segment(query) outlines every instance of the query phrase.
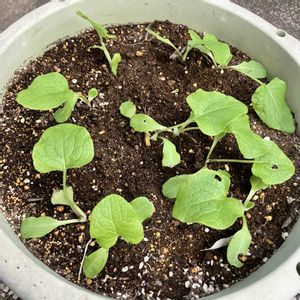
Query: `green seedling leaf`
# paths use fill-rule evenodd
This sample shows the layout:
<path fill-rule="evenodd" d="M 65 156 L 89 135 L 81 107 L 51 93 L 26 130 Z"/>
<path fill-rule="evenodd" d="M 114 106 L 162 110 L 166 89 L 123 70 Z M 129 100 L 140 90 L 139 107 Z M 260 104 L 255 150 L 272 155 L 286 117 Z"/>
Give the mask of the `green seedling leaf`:
<path fill-rule="evenodd" d="M 99 37 L 104 38 L 115 38 L 115 36 L 108 33 L 107 29 L 102 25 L 98 23 L 95 22 L 86 15 L 80 11 L 79 10 L 76 14 L 89 22 L 93 27 L 96 31 Z"/>
<path fill-rule="evenodd" d="M 237 232 L 236 232 L 230 241 L 227 250 L 227 259 L 230 264 L 238 268 L 242 267 L 244 265 L 243 264 L 238 258 L 239 255 L 246 255 L 250 246 L 252 238 L 247 226 L 247 224 L 245 218 L 243 218 L 243 224 L 242 229 L 241 229 Z"/>
<path fill-rule="evenodd" d="M 121 55 L 119 53 L 115 53 L 112 59 L 110 64 L 111 70 L 114 75 L 117 75 L 117 70 L 118 66 L 121 61 Z"/>
<path fill-rule="evenodd" d="M 228 172 L 213 171 L 205 168 L 192 175 L 188 175 L 188 179 L 179 186 L 175 202 L 172 213 L 173 217 L 183 222 L 190 223 L 198 223 L 217 229 L 225 229 L 231 226 L 237 219 L 243 215 L 244 211 L 242 203 L 237 199 L 227 197 L 230 181 Z"/>
<path fill-rule="evenodd" d="M 189 31 L 188 29 L 188 32 L 194 45 L 201 45 L 203 44 L 203 40 L 195 31 L 190 29 Z"/>
<path fill-rule="evenodd" d="M 155 210 L 155 208 L 152 202 L 151 202 L 145 197 L 138 197 L 131 201 L 130 204 L 135 210 L 139 218 L 140 222 L 144 222 L 147 219 L 151 217 Z"/>
<path fill-rule="evenodd" d="M 65 122 L 69 119 L 76 104 L 78 99 L 77 95 L 74 92 L 74 97 L 68 101 L 64 103 L 64 105 L 63 107 L 58 109 L 54 114 L 54 118 L 57 123 L 61 123 Z"/>
<path fill-rule="evenodd" d="M 45 130 L 40 139 L 34 146 L 32 156 L 35 169 L 41 173 L 47 173 L 53 171 L 64 171 L 71 168 L 78 168 L 90 162 L 94 156 L 94 149 L 92 140 L 88 131 L 83 127 L 72 124 L 61 124 L 49 128 Z"/>
<path fill-rule="evenodd" d="M 25 219 L 22 221 L 20 230 L 22 238 L 26 239 L 31 238 L 38 238 L 42 237 L 46 235 L 56 228 L 60 226 L 78 222 L 80 220 L 71 220 L 61 221 L 54 219 L 50 217 L 42 216 L 44 217 L 29 217 Z"/>
<path fill-rule="evenodd" d="M 181 160 L 180 158 L 180 154 L 177 152 L 176 147 L 174 144 L 167 139 L 165 138 L 161 138 L 163 141 L 163 153 L 162 166 L 172 168 L 179 164 Z"/>
<path fill-rule="evenodd" d="M 256 61 L 252 60 L 251 60 L 247 62 L 243 62 L 238 65 L 230 66 L 230 68 L 235 70 L 255 80 L 256 79 L 261 79 L 266 77 L 267 75 L 267 71 L 263 65 Z"/>
<path fill-rule="evenodd" d="M 62 190 L 57 190 L 53 192 L 51 198 L 51 203 L 54 205 L 65 205 L 69 206 L 70 204 L 70 202 L 66 199 L 64 195 L 64 191 Z M 74 195 L 73 190 L 74 189 L 70 186 L 69 186 L 65 188 L 68 194 L 69 198 L 69 199 L 73 200 Z"/>
<path fill-rule="evenodd" d="M 159 33 L 155 32 L 148 28 L 146 28 L 146 30 L 148 33 L 152 35 L 157 39 L 163 43 L 172 47 L 181 58 L 182 56 L 180 52 L 176 46 L 168 39 L 161 36 Z"/>
<path fill-rule="evenodd" d="M 163 184 L 162 191 L 163 195 L 168 198 L 172 199 L 176 198 L 178 191 L 180 186 L 188 180 L 189 176 L 190 175 L 178 175 L 171 178 Z"/>
<path fill-rule="evenodd" d="M 232 57 L 232 56 L 229 45 L 223 42 L 220 42 L 214 35 L 210 34 L 206 34 L 203 38 L 203 43 L 209 51 L 211 51 L 214 57 L 215 62 L 219 65 L 222 66 L 227 66 L 230 61 L 231 61 Z"/>
<path fill-rule="evenodd" d="M 135 131 L 140 132 L 150 132 L 158 130 L 162 130 L 166 129 L 166 127 L 162 125 L 161 125 L 152 118 L 149 116 L 145 114 L 137 114 L 133 116 L 130 121 L 130 125 Z"/>
<path fill-rule="evenodd" d="M 36 77 L 28 88 L 18 93 L 16 100 L 19 104 L 27 108 L 34 110 L 47 110 L 55 108 L 66 102 L 72 101 L 74 98 L 74 92 L 69 89 L 68 83 L 64 76 L 56 72 L 52 72 L 54 73 L 50 73 Z"/>
<path fill-rule="evenodd" d="M 187 102 L 193 112 L 195 121 L 202 132 L 207 135 L 214 136 L 218 135 L 225 131 L 229 124 L 240 117 L 241 115 L 246 114 L 248 110 L 246 105 L 241 102 L 230 96 L 227 96 L 219 92 L 207 92 L 199 88 L 197 91 L 191 94 L 187 98 Z"/>
<path fill-rule="evenodd" d="M 128 101 L 122 103 L 120 107 L 120 113 L 124 116 L 130 119 L 136 114 L 136 106 L 132 101 L 128 100 Z"/>
<path fill-rule="evenodd" d="M 263 182 L 259 177 L 252 175 L 250 178 L 251 188 L 252 192 L 253 190 L 255 194 L 257 191 L 265 189 L 269 187 L 269 185 Z"/>
<path fill-rule="evenodd" d="M 295 168 L 292 162 L 282 151 L 274 142 L 270 141 L 264 140 L 265 145 L 269 151 L 264 155 L 255 159 L 255 162 L 252 167 L 252 173 L 256 176 L 260 178 L 266 185 L 279 184 L 284 182 L 294 175 L 295 171 Z"/>
<path fill-rule="evenodd" d="M 91 88 L 88 93 L 88 99 L 89 103 L 98 96 L 98 90 L 95 88 Z"/>
<path fill-rule="evenodd" d="M 272 81 L 267 84 L 263 84 L 259 87 L 252 96 L 252 101 L 254 109 L 262 121 L 271 128 L 279 130 L 284 132 L 291 133 L 295 132 L 295 127 L 293 117 L 285 99 L 286 89 L 286 83 L 278 78 L 274 78 Z"/>
<path fill-rule="evenodd" d="M 243 115 L 234 121 L 230 123 L 226 131 L 232 133 L 235 137 L 237 141 L 239 149 L 245 158 L 250 159 L 259 157 L 267 153 L 268 149 L 265 146 L 264 139 L 255 133 L 251 131 L 249 123 L 249 119 L 247 115 Z"/>
<path fill-rule="evenodd" d="M 91 237 L 96 239 L 101 246 L 107 249 L 115 245 L 119 237 L 132 244 L 137 244 L 143 240 L 144 236 L 142 224 L 140 220 L 141 216 L 137 214 L 136 210 L 123 197 L 113 194 L 108 196 L 107 196 L 98 203 L 93 210 L 90 219 L 90 233 Z"/>
<path fill-rule="evenodd" d="M 109 250 L 104 248 L 100 248 L 92 253 L 86 257 L 85 257 L 83 265 L 83 271 L 87 278 L 94 278 L 102 271 L 106 264 L 108 259 L 109 251 Z"/>
<path fill-rule="evenodd" d="M 253 202 L 248 202 L 244 205 L 245 211 L 247 211 L 253 208 L 255 205 Z"/>

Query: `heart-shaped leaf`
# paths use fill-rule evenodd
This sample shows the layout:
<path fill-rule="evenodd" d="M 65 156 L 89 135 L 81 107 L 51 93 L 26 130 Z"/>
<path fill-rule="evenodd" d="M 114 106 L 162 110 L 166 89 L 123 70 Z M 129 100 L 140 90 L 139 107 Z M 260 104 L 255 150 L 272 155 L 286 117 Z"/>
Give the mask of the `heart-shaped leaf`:
<path fill-rule="evenodd" d="M 118 66 L 121 61 L 121 55 L 119 53 L 115 53 L 112 59 L 110 64 L 111 70 L 114 75 L 117 75 L 117 70 Z"/>
<path fill-rule="evenodd" d="M 118 195 L 113 194 L 108 196 L 107 196 L 98 203 L 93 210 L 90 219 L 90 233 L 91 237 L 96 239 L 101 246 L 107 249 L 115 245 L 119 237 L 132 244 L 137 244 L 143 240 L 144 236 L 142 224 L 140 220 L 141 216 L 137 214 L 136 209 L 122 197 Z"/>
<path fill-rule="evenodd" d="M 78 168 L 88 163 L 93 159 L 94 151 L 93 143 L 89 133 L 84 127 L 72 124 L 61 124 L 49 128 L 45 130 L 40 139 L 34 146 L 32 156 L 35 169 L 41 173 L 45 173 L 53 171 L 64 171 L 71 168 Z"/>
<path fill-rule="evenodd" d="M 171 178 L 163 184 L 162 191 L 163 195 L 168 198 L 172 199 L 176 198 L 180 185 L 182 184 L 188 179 L 189 175 L 178 175 Z"/>
<path fill-rule="evenodd" d="M 295 131 L 295 127 L 293 117 L 285 99 L 286 89 L 286 83 L 278 78 L 274 78 L 272 81 L 267 84 L 262 84 L 255 92 L 252 96 L 253 107 L 260 118 L 265 124 L 274 129 L 289 133 L 293 133 Z"/>
<path fill-rule="evenodd" d="M 225 131 L 229 124 L 242 115 L 246 114 L 248 110 L 246 105 L 232 97 L 223 94 L 218 92 L 207 92 L 199 88 L 197 91 L 191 94 L 187 98 L 187 102 L 193 112 L 195 122 L 196 122 L 199 128 L 203 133 L 207 135 L 214 136 L 218 135 Z"/>
<path fill-rule="evenodd" d="M 100 248 L 92 253 L 86 257 L 85 257 L 83 265 L 83 271 L 85 275 L 89 278 L 94 278 L 102 271 L 106 264 L 108 259 L 109 251 L 109 250 L 104 248 Z"/>
<path fill-rule="evenodd" d="M 55 108 L 66 102 L 73 101 L 75 93 L 69 89 L 68 82 L 64 76 L 57 72 L 52 72 L 54 73 L 50 73 L 36 77 L 28 88 L 18 93 L 16 100 L 18 103 L 27 108 L 34 110 L 47 110 Z"/>
<path fill-rule="evenodd" d="M 217 229 L 224 229 L 230 227 L 235 222 L 237 218 L 243 215 L 244 211 L 242 203 L 237 199 L 231 198 L 227 198 L 230 183 L 229 174 L 224 171 L 214 171 L 205 168 L 192 175 L 188 175 L 188 179 L 183 182 L 179 187 L 172 213 L 173 217 L 183 222 L 190 223 L 199 223 Z"/>

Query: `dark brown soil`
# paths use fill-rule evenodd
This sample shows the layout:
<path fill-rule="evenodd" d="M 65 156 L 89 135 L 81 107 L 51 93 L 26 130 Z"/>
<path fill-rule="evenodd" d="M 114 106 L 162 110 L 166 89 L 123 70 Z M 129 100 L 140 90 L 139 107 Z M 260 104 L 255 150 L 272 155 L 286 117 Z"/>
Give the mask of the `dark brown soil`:
<path fill-rule="evenodd" d="M 61 219 L 71 218 L 69 208 L 57 209 L 50 204 L 52 189 L 61 187 L 62 173 L 39 174 L 32 167 L 31 151 L 44 129 L 55 124 L 51 112 L 37 112 L 24 109 L 15 102 L 16 93 L 27 87 L 37 75 L 57 70 L 66 76 L 72 89 L 86 93 L 89 88 L 95 87 L 101 92 L 90 108 L 80 102 L 75 109 L 69 122 L 85 126 L 91 134 L 95 145 L 95 159 L 85 167 L 69 171 L 68 183 L 73 186 L 77 202 L 88 215 L 97 202 L 109 193 L 117 193 L 129 200 L 145 194 L 154 204 L 157 210 L 152 218 L 144 223 L 145 239 L 137 246 L 130 245 L 121 240 L 111 249 L 109 261 L 100 275 L 91 282 L 82 278 L 78 284 L 98 293 L 125 299 L 191 299 L 224 289 L 245 277 L 265 262 L 283 242 L 298 217 L 300 188 L 299 161 L 300 139 L 295 135 L 289 135 L 268 129 L 256 116 L 250 104 L 251 96 L 257 86 L 255 82 L 233 71 L 215 69 L 209 60 L 200 53 L 193 50 L 185 64 L 177 60 L 170 60 L 171 49 L 145 34 L 145 25 L 113 26 L 110 31 L 118 36 L 107 46 L 111 52 L 120 52 L 123 58 L 117 78 L 111 75 L 103 55 L 97 50 L 88 51 L 88 47 L 97 43 L 97 37 L 94 31 L 78 35 L 51 47 L 44 55 L 18 71 L 8 88 L 5 98 L 1 141 L 4 190 L 2 210 L 15 232 L 19 233 L 20 221 L 26 216 L 38 216 L 43 214 Z M 212 141 L 198 131 L 171 138 L 183 158 L 181 164 L 173 169 L 161 167 L 161 144 L 154 141 L 150 147 L 146 147 L 143 134 L 135 133 L 129 127 L 128 120 L 120 115 L 119 106 L 124 100 L 131 99 L 138 107 L 139 112 L 145 112 L 164 125 L 172 125 L 183 121 L 190 115 L 185 97 L 200 87 L 209 91 L 216 90 L 235 97 L 249 105 L 251 124 L 255 132 L 276 142 L 294 162 L 297 172 L 288 182 L 265 190 L 254 197 L 255 207 L 246 214 L 253 239 L 245 265 L 239 269 L 229 266 L 226 260 L 226 248 L 210 251 L 200 251 L 211 246 L 218 239 L 232 235 L 241 226 L 238 221 L 232 228 L 222 231 L 213 230 L 200 225 L 186 225 L 171 218 L 172 202 L 162 196 L 161 186 L 169 178 L 177 174 L 192 173 L 202 167 Z M 25 245 L 48 266 L 72 282 L 76 282 L 85 245 L 89 239 L 87 223 L 59 228 L 44 238 L 24 241 Z M 211 168 L 229 169 L 232 176 L 230 195 L 243 200 L 249 191 L 250 166 L 237 164 L 211 164 Z M 187 28 L 183 26 L 156 22 L 151 26 L 170 38 L 177 45 L 184 44 L 187 37 Z M 239 156 L 235 140 L 228 135 L 218 146 L 213 157 L 235 158 Z M 250 58 L 233 48 L 233 64 Z M 95 250 L 97 246 L 90 246 L 89 251 Z"/>

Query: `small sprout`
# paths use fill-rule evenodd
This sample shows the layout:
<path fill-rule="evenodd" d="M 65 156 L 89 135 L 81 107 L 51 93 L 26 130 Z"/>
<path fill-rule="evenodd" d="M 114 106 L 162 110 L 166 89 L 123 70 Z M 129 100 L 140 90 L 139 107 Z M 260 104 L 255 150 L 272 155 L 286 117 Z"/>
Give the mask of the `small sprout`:
<path fill-rule="evenodd" d="M 149 132 L 166 129 L 166 127 L 162 125 L 157 122 L 151 117 L 145 114 L 135 114 L 130 120 L 130 125 L 135 131 L 140 132 Z"/>
<path fill-rule="evenodd" d="M 284 132 L 291 133 L 295 132 L 295 127 L 293 117 L 285 99 L 286 89 L 286 83 L 278 78 L 275 78 L 267 84 L 262 83 L 260 87 L 259 86 L 252 96 L 253 107 L 256 112 L 262 121 L 271 128 L 279 130 Z"/>
<path fill-rule="evenodd" d="M 181 57 L 182 60 L 183 58 L 183 57 L 180 51 L 169 39 L 162 37 L 159 33 L 155 32 L 148 28 L 146 28 L 146 31 L 160 41 L 165 44 L 170 46 L 174 49 L 177 56 Z"/>
<path fill-rule="evenodd" d="M 127 101 L 122 103 L 119 109 L 121 114 L 126 117 L 130 119 L 136 114 L 136 107 L 134 103 L 129 100 Z"/>
<path fill-rule="evenodd" d="M 115 53 L 112 58 L 106 47 L 104 39 L 108 39 L 115 38 L 115 36 L 108 33 L 107 29 L 102 25 L 93 21 L 86 15 L 80 11 L 79 12 L 78 10 L 77 15 L 88 21 L 93 27 L 96 31 L 98 35 L 100 41 L 100 45 L 95 45 L 89 48 L 91 48 L 100 49 L 104 54 L 110 66 L 111 70 L 111 72 L 115 75 L 117 75 L 117 71 L 119 64 L 121 61 L 121 56 L 119 53 Z"/>
<path fill-rule="evenodd" d="M 85 128 L 77 125 L 69 124 L 61 124 L 49 128 L 45 130 L 40 139 L 34 146 L 32 156 L 33 160 L 33 164 L 36 170 L 41 173 L 48 173 L 52 171 L 63 171 L 63 189 L 58 191 L 54 191 L 51 198 L 52 205 L 64 205 L 69 206 L 79 219 L 59 221 L 49 217 L 30 217 L 24 220 L 21 225 L 21 234 L 23 238 L 41 237 L 47 234 L 57 227 L 60 226 L 73 223 L 85 222 L 87 218 L 85 214 L 74 201 L 72 187 L 67 186 L 67 170 L 71 168 L 78 168 L 90 162 L 94 156 L 94 147 L 89 133 Z"/>
<path fill-rule="evenodd" d="M 16 101 L 21 105 L 27 108 L 34 110 L 48 110 L 56 108 L 63 104 L 63 107 L 59 108 L 54 114 L 55 122 L 61 123 L 66 122 L 71 115 L 76 103 L 78 99 L 84 100 L 89 106 L 92 99 L 93 98 L 87 99 L 81 93 L 77 93 L 70 89 L 67 81 L 65 77 L 61 74 L 57 72 L 54 72 L 42 75 L 35 78 L 31 84 L 27 89 L 20 91 L 17 95 Z M 95 94 L 95 89 L 91 89 L 93 94 Z"/>
<path fill-rule="evenodd" d="M 123 197 L 113 194 L 108 196 L 107 196 L 98 203 L 93 210 L 90 219 L 90 232 L 91 238 L 95 238 L 101 248 L 84 258 L 83 270 L 86 276 L 90 278 L 96 277 L 102 270 L 107 262 L 109 249 L 115 245 L 119 237 L 125 241 L 132 244 L 139 244 L 144 238 L 144 234 L 142 222 L 151 216 L 154 211 L 154 205 L 145 197 L 139 197 L 128 203 Z"/>

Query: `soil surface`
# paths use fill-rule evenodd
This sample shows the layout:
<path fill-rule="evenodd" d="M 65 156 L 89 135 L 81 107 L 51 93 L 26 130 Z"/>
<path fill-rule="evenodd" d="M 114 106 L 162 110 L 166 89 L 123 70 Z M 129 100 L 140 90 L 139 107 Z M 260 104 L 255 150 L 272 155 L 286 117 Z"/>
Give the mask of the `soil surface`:
<path fill-rule="evenodd" d="M 198 51 L 191 51 L 189 59 L 185 63 L 170 59 L 172 49 L 147 35 L 145 29 L 148 24 L 111 27 L 110 32 L 116 34 L 117 38 L 106 43 L 111 53 L 120 52 L 122 57 L 117 77 L 111 75 L 102 53 L 98 49 L 87 50 L 99 41 L 94 31 L 88 31 L 52 45 L 42 56 L 26 65 L 16 73 L 4 97 L 4 116 L 1 133 L 1 158 L 3 181 L 3 203 L 0 203 L 4 214 L 17 234 L 23 217 L 46 215 L 61 219 L 74 217 L 67 207 L 53 207 L 50 202 L 52 191 L 61 187 L 62 173 L 39 174 L 33 167 L 31 156 L 32 148 L 46 128 L 56 124 L 51 111 L 39 112 L 25 109 L 16 103 L 16 93 L 28 86 L 37 75 L 57 71 L 65 75 L 72 89 L 85 93 L 94 86 L 101 93 L 92 103 L 92 108 L 78 102 L 69 121 L 86 127 L 91 134 L 95 147 L 95 157 L 91 163 L 79 169 L 68 171 L 68 183 L 73 187 L 76 201 L 88 215 L 98 201 L 108 194 L 117 193 L 130 200 L 138 196 L 146 196 L 154 203 L 156 210 L 152 218 L 144 222 L 145 240 L 138 245 L 130 245 L 121 240 L 111 250 L 107 266 L 95 280 L 86 280 L 82 274 L 78 283 L 78 273 L 85 246 L 89 239 L 88 224 L 72 225 L 60 228 L 43 238 L 23 241 L 25 245 L 48 266 L 69 280 L 98 293 L 121 299 L 194 299 L 226 288 L 242 279 L 265 262 L 284 241 L 298 217 L 300 186 L 299 137 L 271 130 L 260 121 L 251 106 L 251 96 L 258 86 L 254 81 L 234 71 L 215 69 L 210 61 Z M 236 98 L 248 105 L 252 129 L 261 136 L 275 141 L 294 162 L 297 173 L 284 184 L 274 186 L 254 196 L 255 207 L 247 213 L 248 223 L 253 239 L 248 256 L 244 257 L 245 265 L 239 269 L 228 265 L 226 258 L 226 247 L 211 251 L 202 251 L 213 245 L 218 239 L 232 235 L 240 228 L 240 221 L 227 230 L 219 231 L 195 224 L 191 225 L 183 224 L 171 217 L 172 202 L 162 196 L 161 187 L 166 180 L 177 174 L 193 173 L 203 166 L 212 140 L 199 132 L 188 132 L 178 137 L 170 136 L 182 158 L 181 164 L 172 169 L 161 167 L 162 147 L 161 142 L 152 142 L 151 147 L 145 147 L 145 135 L 131 131 L 128 120 L 119 114 L 119 105 L 130 98 L 137 106 L 139 112 L 147 113 L 160 123 L 169 126 L 184 121 L 190 115 L 185 97 L 199 88 L 219 91 Z M 214 169 L 228 169 L 232 177 L 230 195 L 244 201 L 249 191 L 250 165 L 213 163 L 209 166 Z M 175 45 L 184 45 L 188 37 L 186 27 L 165 22 L 155 22 L 150 26 L 172 40 Z M 234 138 L 228 134 L 219 144 L 212 157 L 233 158 L 241 157 Z M 231 65 L 250 59 L 243 53 L 232 47 L 233 58 Z M 88 253 L 98 248 L 93 242 L 89 248 Z"/>

